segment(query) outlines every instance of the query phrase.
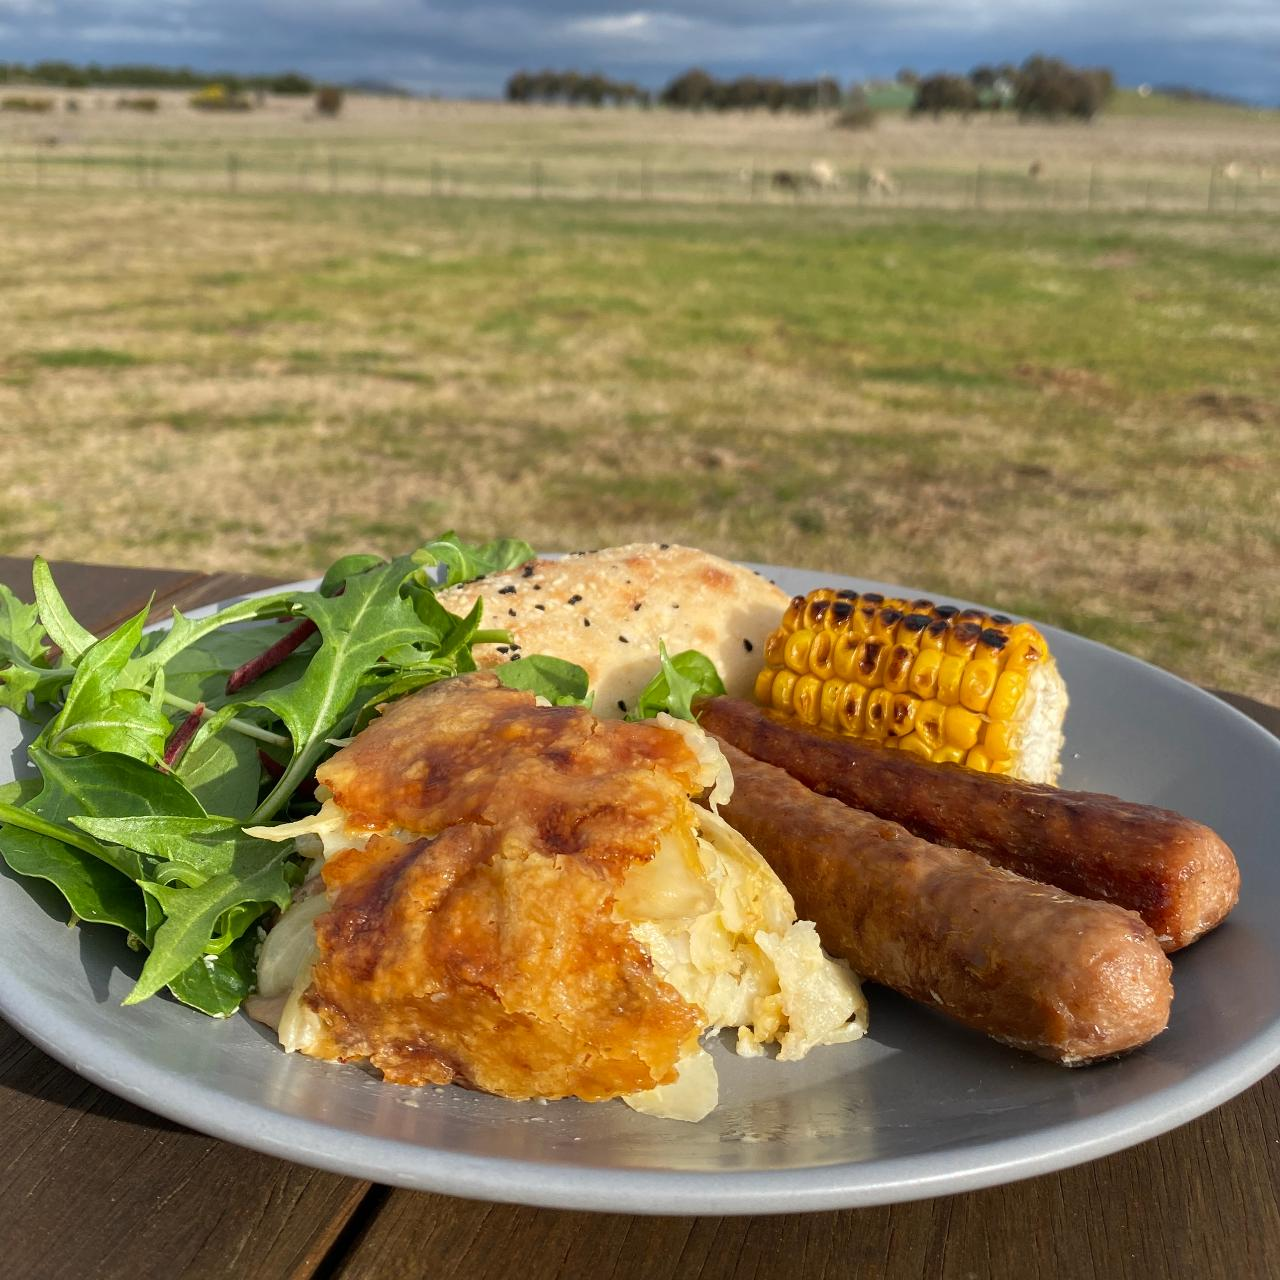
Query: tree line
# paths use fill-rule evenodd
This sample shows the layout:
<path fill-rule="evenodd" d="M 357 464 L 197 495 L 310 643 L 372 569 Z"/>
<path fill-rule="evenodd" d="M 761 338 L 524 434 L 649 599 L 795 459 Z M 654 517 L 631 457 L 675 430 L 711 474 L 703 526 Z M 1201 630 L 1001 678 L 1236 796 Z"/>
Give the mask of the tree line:
<path fill-rule="evenodd" d="M 221 84 L 230 94 L 259 90 L 282 95 L 305 95 L 315 92 L 318 86 L 311 78 L 296 72 L 245 75 L 229 72 L 200 72 L 187 68 L 170 68 L 148 64 L 126 64 L 106 66 L 95 63 L 79 65 L 68 62 L 50 60 L 31 64 L 0 62 L 0 84 L 34 84 L 69 89 L 108 88 L 199 89 L 212 84 Z"/>
<path fill-rule="evenodd" d="M 650 106 L 655 102 L 671 108 L 698 110 L 727 110 L 757 108 L 779 111 L 786 109 L 805 111 L 835 109 L 843 99 L 839 83 L 830 77 L 813 80 L 788 81 L 774 77 L 743 76 L 733 79 L 718 79 L 699 67 L 676 76 L 656 94 L 630 81 L 615 81 L 598 72 L 583 74 L 576 71 L 516 71 L 506 83 L 506 98 L 513 102 L 567 103 L 600 106 L 605 104 Z"/>
<path fill-rule="evenodd" d="M 1034 54 L 1019 67 L 1008 64 L 975 67 L 967 76 L 942 73 L 920 79 L 908 70 L 899 73 L 899 82 L 915 85 L 915 96 L 911 108 L 912 114 L 931 114 L 936 118 L 949 111 L 966 115 L 983 110 L 1012 110 L 1025 117 L 1090 119 L 1101 109 L 1115 89 L 1114 74 L 1107 68 L 1076 68 L 1059 59 Z"/>

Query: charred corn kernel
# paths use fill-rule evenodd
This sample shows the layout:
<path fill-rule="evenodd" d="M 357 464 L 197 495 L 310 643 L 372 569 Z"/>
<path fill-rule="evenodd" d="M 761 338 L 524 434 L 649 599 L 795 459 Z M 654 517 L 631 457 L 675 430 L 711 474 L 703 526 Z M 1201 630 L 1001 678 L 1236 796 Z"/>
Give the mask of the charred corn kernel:
<path fill-rule="evenodd" d="M 892 709 L 892 694 L 886 689 L 882 687 L 870 690 L 867 696 L 865 715 L 865 733 L 878 740 L 887 736 Z"/>
<path fill-rule="evenodd" d="M 957 705 L 948 706 L 943 721 L 943 731 L 947 744 L 967 750 L 976 746 L 983 725 L 982 716 Z"/>
<path fill-rule="evenodd" d="M 935 697 L 938 686 L 938 674 L 944 655 L 936 649 L 927 649 L 921 651 L 916 658 L 908 677 L 908 689 L 922 699 L 931 699 Z"/>
<path fill-rule="evenodd" d="M 946 710 L 943 704 L 933 699 L 920 702 L 915 721 L 915 733 L 932 752 L 945 745 L 943 729 L 943 720 Z"/>
<path fill-rule="evenodd" d="M 833 679 L 824 680 L 820 705 L 820 720 L 823 725 L 829 728 L 837 728 L 838 720 L 838 710 L 846 685 L 844 681 Z M 757 693 L 757 701 L 763 704 L 764 700 Z"/>
<path fill-rule="evenodd" d="M 960 683 L 965 667 L 965 660 L 957 655 L 945 654 L 942 659 L 938 672 L 937 699 L 947 705 L 958 704 L 960 697 Z"/>
<path fill-rule="evenodd" d="M 811 674 L 804 674 L 797 679 L 792 698 L 792 707 L 796 715 L 805 723 L 816 726 L 820 720 L 820 707 L 823 681 Z"/>
<path fill-rule="evenodd" d="M 792 632 L 782 627 L 770 634 L 766 641 L 764 657 L 765 662 L 768 667 L 776 668 L 785 665 L 785 656 L 787 641 Z"/>
<path fill-rule="evenodd" d="M 877 593 L 823 590 L 794 598 L 764 648 L 765 667 L 755 683 L 757 701 L 793 715 L 802 722 L 895 747 L 921 757 L 1000 773 L 1017 772 L 1034 674 L 1040 664 L 1053 664 L 1047 645 L 1036 627 L 999 615 L 921 600 L 886 599 Z"/>
<path fill-rule="evenodd" d="M 835 598 L 835 591 L 831 589 L 820 589 L 810 593 L 805 599 L 802 627 L 812 629 L 823 625 L 823 620 Z"/>
<path fill-rule="evenodd" d="M 755 700 L 761 706 L 771 705 L 771 691 L 777 672 L 775 668 L 767 666 L 761 670 L 756 679 L 753 692 Z"/>
<path fill-rule="evenodd" d="M 801 629 L 794 632 L 787 639 L 783 656 L 786 667 L 798 675 L 808 672 L 808 652 L 813 640 L 813 632 L 808 629 Z"/>
<path fill-rule="evenodd" d="M 824 681 L 829 680 L 833 673 L 832 657 L 835 645 L 835 637 L 830 630 L 822 630 L 815 633 L 808 654 L 808 669 L 815 676 Z"/>
<path fill-rule="evenodd" d="M 899 692 L 892 695 L 889 719 L 889 732 L 896 738 L 901 738 L 910 734 L 914 727 L 914 722 L 921 704 L 918 700 L 905 693 Z"/>
<path fill-rule="evenodd" d="M 981 743 L 991 761 L 1006 761 L 1012 759 L 1012 727 L 1010 721 L 992 721 L 988 723 Z"/>
<path fill-rule="evenodd" d="M 848 681 L 853 677 L 854 665 L 856 661 L 859 641 L 852 631 L 840 633 L 836 639 L 832 662 L 835 675 L 842 680 Z"/>
<path fill-rule="evenodd" d="M 840 702 L 837 709 L 837 719 L 840 729 L 853 736 L 860 736 L 865 728 L 864 711 L 867 694 L 865 687 L 851 681 L 846 685 Z"/>
<path fill-rule="evenodd" d="M 793 705 L 794 689 L 798 678 L 794 672 L 785 668 L 777 672 L 770 693 L 771 704 L 776 710 L 783 711 L 791 710 Z"/>
<path fill-rule="evenodd" d="M 888 648 L 884 674 L 885 686 L 895 693 L 906 693 L 913 662 L 917 656 L 911 649 L 896 643 Z"/>
<path fill-rule="evenodd" d="M 945 650 L 949 654 L 967 659 L 972 656 L 981 634 L 982 628 L 973 620 L 964 620 L 953 626 L 947 636 Z"/>
<path fill-rule="evenodd" d="M 883 677 L 888 651 L 887 646 L 871 638 L 859 644 L 853 667 L 853 678 L 869 688 L 879 687 L 883 682 Z"/>
<path fill-rule="evenodd" d="M 993 693 L 998 677 L 998 668 L 996 662 L 990 659 L 975 659 L 966 665 L 961 678 L 960 695 L 961 705 L 976 713 L 985 711 Z"/>
<path fill-rule="evenodd" d="M 916 732 L 896 740 L 899 749 L 930 761 L 934 754 L 932 750 Z"/>
<path fill-rule="evenodd" d="M 1022 673 L 1006 669 L 998 678 L 987 708 L 987 715 L 995 722 L 1008 720 L 1013 717 L 1026 691 L 1027 677 Z"/>

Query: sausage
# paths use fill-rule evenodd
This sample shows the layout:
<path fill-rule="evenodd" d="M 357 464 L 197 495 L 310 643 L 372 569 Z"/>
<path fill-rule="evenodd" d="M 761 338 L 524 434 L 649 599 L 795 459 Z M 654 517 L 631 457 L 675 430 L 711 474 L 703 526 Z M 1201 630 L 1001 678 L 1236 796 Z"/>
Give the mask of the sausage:
<path fill-rule="evenodd" d="M 1171 965 L 1152 932 L 1136 914 L 1108 903 L 1083 899 L 996 867 L 968 850 L 932 845 L 899 826 L 813 792 L 781 770 L 723 745 L 734 776 L 733 797 L 721 814 L 761 852 L 793 894 L 799 916 L 814 920 L 826 951 L 847 959 L 854 970 L 1006 1043 L 1069 1066 L 1119 1054 L 1143 1044 L 1166 1027 L 1172 998 Z"/>
<path fill-rule="evenodd" d="M 949 764 L 937 764 L 808 726 L 741 700 L 717 697 L 699 705 L 701 726 L 753 756 L 783 768 L 808 787 L 895 822 L 928 841 L 971 849 L 999 866 L 1083 897 L 1102 899 L 1139 912 L 1167 952 L 1182 948 L 1219 924 L 1237 902 L 1240 876 L 1232 851 L 1213 830 L 1176 813 L 1103 795 L 1020 782 Z"/>

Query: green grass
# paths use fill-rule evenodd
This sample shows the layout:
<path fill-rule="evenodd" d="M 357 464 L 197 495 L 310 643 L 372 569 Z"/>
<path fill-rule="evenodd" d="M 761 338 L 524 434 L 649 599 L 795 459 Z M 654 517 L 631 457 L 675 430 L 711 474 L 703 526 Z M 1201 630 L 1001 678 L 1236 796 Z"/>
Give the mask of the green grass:
<path fill-rule="evenodd" d="M 1280 328 L 1280 229 L 1266 219 L 1157 216 L 998 215 L 471 200 L 326 199 L 16 192 L 0 208 L 0 277 L 8 280 L 0 333 L 0 406 L 10 490 L 0 541 L 5 552 L 307 574 L 343 550 L 404 548 L 429 529 L 519 534 L 548 549 L 647 539 L 696 543 L 727 555 L 809 565 L 980 599 L 1085 632 L 1204 682 L 1276 699 L 1280 678 L 1279 373 L 1272 340 Z"/>

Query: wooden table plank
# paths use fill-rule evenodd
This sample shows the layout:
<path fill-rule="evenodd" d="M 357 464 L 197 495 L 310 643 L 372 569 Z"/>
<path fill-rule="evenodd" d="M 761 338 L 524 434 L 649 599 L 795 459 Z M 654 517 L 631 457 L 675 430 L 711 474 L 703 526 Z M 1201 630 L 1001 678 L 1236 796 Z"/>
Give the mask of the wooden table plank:
<path fill-rule="evenodd" d="M 0 1273 L 20 1277 L 117 1277 L 140 1280 L 181 1276 L 306 1277 L 313 1275 L 370 1189 L 368 1183 L 295 1165 L 197 1134 L 126 1103 L 69 1072 L 0 1021 L 0 1238 L 8 1248 Z M 58 564 L 55 578 L 77 617 L 99 631 L 136 612 L 155 591 L 160 613 L 175 603 L 186 609 L 267 585 L 269 579 Z M 0 579 L 29 597 L 29 561 L 0 559 Z"/>

